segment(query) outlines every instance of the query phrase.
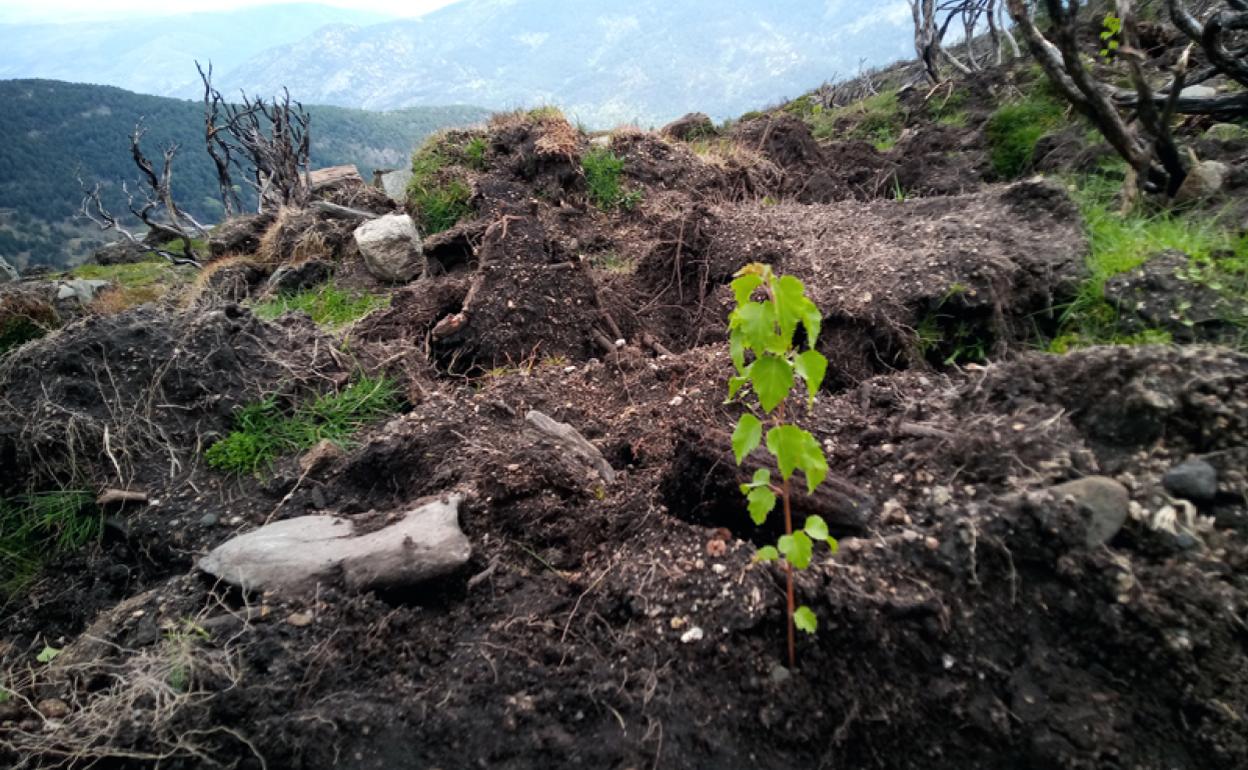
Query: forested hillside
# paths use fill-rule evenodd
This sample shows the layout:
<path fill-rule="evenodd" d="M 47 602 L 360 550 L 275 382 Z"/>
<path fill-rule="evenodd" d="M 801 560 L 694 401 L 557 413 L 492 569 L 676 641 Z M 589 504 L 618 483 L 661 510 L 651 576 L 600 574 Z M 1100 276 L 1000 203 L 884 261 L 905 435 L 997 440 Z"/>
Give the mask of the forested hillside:
<path fill-rule="evenodd" d="M 79 173 L 85 181 L 102 180 L 109 188 L 108 203 L 124 211 L 121 183 L 137 177 L 129 152 L 129 135 L 139 119 L 148 129 L 144 143 L 149 155 L 158 157 L 161 149 L 172 141 L 181 147 L 175 162 L 174 193 L 193 213 L 211 221 L 220 213 L 214 169 L 203 147 L 203 107 L 196 102 L 135 94 L 118 88 L 40 80 L 0 81 L 0 137 L 0 211 L 0 255 L 16 263 L 63 264 L 80 233 L 57 224 L 74 217 L 80 200 Z M 485 117 L 484 111 L 469 106 L 420 107 L 391 112 L 376 112 L 312 106 L 313 166 L 355 162 L 366 176 L 372 169 L 404 165 L 412 147 L 438 128 L 475 122 Z"/>

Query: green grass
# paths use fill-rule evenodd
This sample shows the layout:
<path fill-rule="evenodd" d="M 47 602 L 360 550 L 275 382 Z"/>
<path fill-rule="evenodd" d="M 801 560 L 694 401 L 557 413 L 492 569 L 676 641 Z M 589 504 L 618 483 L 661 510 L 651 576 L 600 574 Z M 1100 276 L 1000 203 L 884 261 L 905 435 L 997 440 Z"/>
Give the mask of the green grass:
<path fill-rule="evenodd" d="M 1145 344 L 1170 342 L 1170 334 L 1162 329 L 1122 334 L 1116 309 L 1104 297 L 1105 282 L 1117 275 L 1131 271 L 1162 251 L 1177 250 L 1189 256 L 1189 267 L 1182 278 L 1202 283 L 1240 306 L 1248 305 L 1248 238 L 1236 234 L 1234 226 L 1213 213 L 1172 211 L 1119 213 L 1115 197 L 1122 183 L 1110 176 L 1083 177 L 1076 182 L 1073 196 L 1083 216 L 1089 241 L 1088 277 L 1073 303 L 1065 311 L 1058 335 L 1047 348 L 1060 354 L 1076 347 L 1094 344 Z M 1244 326 L 1248 318 L 1226 319 Z"/>
<path fill-rule="evenodd" d="M 619 208 L 631 211 L 641 200 L 641 191 L 624 191 L 621 179 L 625 161 L 606 148 L 597 147 L 590 150 L 582 157 L 582 168 L 587 182 L 590 200 L 599 208 L 607 212 Z"/>
<path fill-rule="evenodd" d="M 807 95 L 790 102 L 783 109 L 807 122 L 815 138 L 820 140 L 841 139 L 854 139 L 868 141 L 880 152 L 886 152 L 894 147 L 904 127 L 905 118 L 901 110 L 896 90 L 888 90 L 841 107 L 826 109 Z"/>
<path fill-rule="evenodd" d="M 466 165 L 475 170 L 480 171 L 484 171 L 487 166 L 486 156 L 488 149 L 488 140 L 483 136 L 474 136 L 464 146 L 463 151 L 466 161 Z"/>
<path fill-rule="evenodd" d="M 445 137 L 435 136 L 414 153 L 412 161 L 413 175 L 407 187 L 407 200 L 425 234 L 434 234 L 451 228 L 461 219 L 471 213 L 470 201 L 472 192 L 465 179 L 454 171 L 455 160 L 452 154 L 452 148 L 447 145 Z"/>
<path fill-rule="evenodd" d="M 1026 98 L 1000 106 L 989 119 L 986 125 L 986 134 L 990 149 L 990 159 L 994 170 L 998 176 L 1004 179 L 1014 179 L 1027 172 L 1031 166 L 1036 145 L 1041 137 L 1059 128 L 1067 121 L 1065 105 L 1051 95 L 1047 88 L 1033 87 Z"/>
<path fill-rule="evenodd" d="M 99 539 L 103 529 L 102 518 L 94 507 L 91 493 L 79 490 L 64 490 L 22 495 L 0 501 L 0 599 L 11 596 L 29 584 L 48 559 L 78 550 Z"/>
<path fill-rule="evenodd" d="M 255 306 L 255 314 L 266 320 L 272 320 L 289 311 L 301 311 L 307 313 L 318 326 L 340 327 L 360 319 L 375 310 L 389 305 L 389 298 L 361 292 L 351 292 L 338 288 L 331 284 L 324 285 L 297 293 L 285 294 L 261 303 Z"/>
<path fill-rule="evenodd" d="M 400 401 L 396 385 L 388 379 L 363 377 L 336 393 L 327 393 L 296 406 L 292 412 L 284 411 L 274 396 L 244 407 L 236 416 L 234 431 L 208 448 L 205 458 L 209 466 L 226 472 L 258 474 L 283 455 L 308 449 L 324 439 L 344 446 L 362 428 L 396 412 Z"/>

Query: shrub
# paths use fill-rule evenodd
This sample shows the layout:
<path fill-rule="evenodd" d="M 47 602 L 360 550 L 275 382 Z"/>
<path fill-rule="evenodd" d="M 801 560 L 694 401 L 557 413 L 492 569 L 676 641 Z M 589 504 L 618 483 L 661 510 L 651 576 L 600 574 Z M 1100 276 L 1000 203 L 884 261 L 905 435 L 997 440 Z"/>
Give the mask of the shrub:
<path fill-rule="evenodd" d="M 59 317 L 52 305 L 36 295 L 20 293 L 12 293 L 0 297 L 0 356 L 27 342 L 40 337 L 59 324 Z"/>
<path fill-rule="evenodd" d="M 397 411 L 399 404 L 398 390 L 390 379 L 363 377 L 336 393 L 328 393 L 300 405 L 290 414 L 284 413 L 275 395 L 242 408 L 236 416 L 234 431 L 208 448 L 205 458 L 210 467 L 228 472 L 257 474 L 280 456 L 310 448 L 322 440 L 345 445 L 362 428 Z"/>
<path fill-rule="evenodd" d="M 621 208 L 631 211 L 641 200 L 641 191 L 625 191 L 620 183 L 625 161 L 606 148 L 596 147 L 585 154 L 582 160 L 582 167 L 586 180 L 591 201 L 599 208 L 605 211 Z"/>
<path fill-rule="evenodd" d="M 348 292 L 327 283 L 319 287 L 305 291 L 282 295 L 259 304 L 255 308 L 255 314 L 266 320 L 272 320 L 289 311 L 301 311 L 307 313 L 318 326 L 338 327 L 351 323 L 362 318 L 377 309 L 388 306 L 389 298 L 361 292 Z"/>

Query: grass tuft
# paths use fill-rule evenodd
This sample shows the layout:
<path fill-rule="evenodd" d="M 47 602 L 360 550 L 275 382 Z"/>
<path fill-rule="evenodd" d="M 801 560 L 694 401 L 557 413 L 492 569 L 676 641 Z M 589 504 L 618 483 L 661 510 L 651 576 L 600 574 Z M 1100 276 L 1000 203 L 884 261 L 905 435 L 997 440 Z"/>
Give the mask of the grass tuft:
<path fill-rule="evenodd" d="M 235 428 L 229 435 L 209 447 L 204 455 L 209 466 L 226 472 L 257 474 L 282 455 L 305 450 L 324 440 L 344 445 L 362 428 L 396 412 L 399 406 L 397 386 L 390 379 L 363 377 L 336 393 L 327 393 L 296 407 L 292 413 L 284 412 L 276 397 L 272 396 L 242 408 L 235 418 Z"/>
<path fill-rule="evenodd" d="M 1036 146 L 1042 137 L 1063 125 L 1067 121 L 1064 105 L 1043 90 L 1036 88 L 1025 99 L 1001 105 L 988 120 L 985 128 L 990 150 L 990 160 L 996 174 L 1003 179 L 1014 179 L 1027 172 L 1031 167 Z"/>
<path fill-rule="evenodd" d="M 298 293 L 284 294 L 256 305 L 254 309 L 255 314 L 264 320 L 273 320 L 287 312 L 294 311 L 306 312 L 318 326 L 340 327 L 356 321 L 374 311 L 389 306 L 389 298 L 366 293 L 345 291 L 330 284 L 324 285 Z"/>
<path fill-rule="evenodd" d="M 78 550 L 99 539 L 103 527 L 102 518 L 94 507 L 91 493 L 79 490 L 64 490 L 23 495 L 0 500 L 0 598 L 11 596 L 29 584 L 48 559 Z"/>
<path fill-rule="evenodd" d="M 470 202 L 472 191 L 461 172 L 457 174 L 454 169 L 455 160 L 444 136 L 434 136 L 413 155 L 412 164 L 413 175 L 407 187 L 407 200 L 425 234 L 432 234 L 448 230 L 472 211 Z M 484 148 L 480 159 L 484 163 Z"/>
<path fill-rule="evenodd" d="M 582 167 L 588 186 L 590 199 L 599 208 L 605 211 L 617 209 L 631 210 L 641 201 L 641 191 L 624 191 L 621 180 L 625 161 L 606 148 L 596 147 L 585 154 L 582 160 Z"/>

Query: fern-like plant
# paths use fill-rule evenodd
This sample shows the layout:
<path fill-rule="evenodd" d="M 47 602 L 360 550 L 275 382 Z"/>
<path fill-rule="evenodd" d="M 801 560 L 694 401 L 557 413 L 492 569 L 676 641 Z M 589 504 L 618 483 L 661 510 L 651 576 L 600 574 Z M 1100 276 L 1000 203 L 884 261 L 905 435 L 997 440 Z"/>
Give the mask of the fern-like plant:
<path fill-rule="evenodd" d="M 815 614 L 807 605 L 796 606 L 793 571 L 809 567 L 816 542 L 825 542 L 835 551 L 838 543 L 829 534 L 826 522 L 818 515 L 807 516 L 801 529 L 794 529 L 792 478 L 800 469 L 811 494 L 827 476 L 828 468 L 822 447 L 812 434 L 790 421 L 798 407 L 790 401 L 795 386 L 802 387 L 806 408 L 812 407 L 828 366 L 826 358 L 814 349 L 820 330 L 822 314 L 805 292 L 803 282 L 792 276 L 777 276 L 769 265 L 754 263 L 739 271 L 731 285 L 737 304 L 729 319 L 730 353 L 737 374 L 729 380 L 729 401 L 752 394 L 732 436 L 732 446 L 738 466 L 750 454 L 764 444 L 779 471 L 780 481 L 777 485 L 769 468 L 760 468 L 742 489 L 747 498 L 749 514 L 757 525 L 762 525 L 779 504 L 783 507 L 785 533 L 774 546 L 761 547 L 754 558 L 766 562 L 783 558 L 787 587 L 788 653 L 790 668 L 796 664 L 795 628 L 813 634 L 818 626 Z M 805 338 L 800 346 L 795 339 L 800 328 Z"/>

